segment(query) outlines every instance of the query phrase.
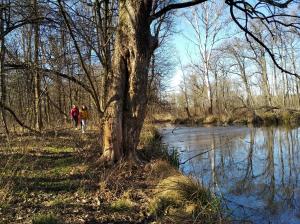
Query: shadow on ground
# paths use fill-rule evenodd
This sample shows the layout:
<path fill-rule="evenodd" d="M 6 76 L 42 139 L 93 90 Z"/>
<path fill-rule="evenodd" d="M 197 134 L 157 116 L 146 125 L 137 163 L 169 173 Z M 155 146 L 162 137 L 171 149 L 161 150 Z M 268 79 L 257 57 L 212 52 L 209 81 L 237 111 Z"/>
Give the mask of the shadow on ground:
<path fill-rule="evenodd" d="M 38 136 L 28 134 L 11 136 L 9 140 L 1 137 L 0 148 L 0 223 L 32 223 L 32 219 L 38 214 L 54 214 L 63 223 L 148 223 L 147 208 L 147 197 L 144 192 L 147 187 L 146 178 L 147 174 L 143 172 L 143 167 L 138 165 L 127 167 L 126 165 L 102 166 L 97 162 L 100 155 L 100 150 L 98 144 L 98 134 L 95 130 L 84 134 L 71 130 L 63 130 L 61 131 L 54 131 Z"/>

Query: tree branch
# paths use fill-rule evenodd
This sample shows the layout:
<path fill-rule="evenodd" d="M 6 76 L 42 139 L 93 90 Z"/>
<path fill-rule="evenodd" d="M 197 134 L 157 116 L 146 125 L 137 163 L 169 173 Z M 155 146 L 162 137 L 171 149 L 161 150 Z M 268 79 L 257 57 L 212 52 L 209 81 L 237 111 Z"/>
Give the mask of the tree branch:
<path fill-rule="evenodd" d="M 41 21 L 45 19 L 45 17 L 37 17 L 35 18 L 29 18 L 22 21 L 20 21 L 14 25 L 7 28 L 5 31 L 0 34 L 0 40 L 1 40 L 7 35 L 11 32 L 18 28 L 19 28 L 27 24 L 35 23 Z"/>
<path fill-rule="evenodd" d="M 296 77 L 296 78 L 300 79 L 300 75 L 296 73 L 291 72 L 285 69 L 281 66 L 278 63 L 275 57 L 275 56 L 267 46 L 267 45 L 248 29 L 248 23 L 247 23 L 244 25 L 242 25 L 239 21 L 239 19 L 235 16 L 234 11 L 234 7 L 235 7 L 244 12 L 246 17 L 249 16 L 249 12 L 248 12 L 244 9 L 240 8 L 242 7 L 237 6 L 237 2 L 235 2 L 232 0 L 226 0 L 226 3 L 229 5 L 230 9 L 230 13 L 231 17 L 235 23 L 245 34 L 248 42 L 250 42 L 251 48 L 252 46 L 250 41 L 247 37 L 248 34 L 255 42 L 256 42 L 265 49 L 268 54 L 275 65 L 275 66 L 283 72 Z M 273 5 L 275 4 L 274 1 L 267 1 L 267 3 L 270 2 L 269 4 Z M 266 18 L 263 16 L 262 18 L 258 18 L 261 19 Z M 287 4 L 290 2 L 288 1 L 285 3 Z"/>
<path fill-rule="evenodd" d="M 177 9 L 184 8 L 196 5 L 208 1 L 206 0 L 194 0 L 190 1 L 181 3 L 176 3 L 170 4 L 165 7 L 161 9 L 157 12 L 152 15 L 151 17 L 152 19 L 150 20 L 154 20 L 160 17 L 166 13 L 172 10 Z"/>
<path fill-rule="evenodd" d="M 14 118 L 19 125 L 24 128 L 29 130 L 29 131 L 33 132 L 37 134 L 40 134 L 40 132 L 28 126 L 21 121 L 12 109 L 5 105 L 0 101 L 0 108 L 2 108 L 9 112 Z"/>
<path fill-rule="evenodd" d="M 85 85 L 84 83 L 74 77 L 68 75 L 54 70 L 42 68 L 38 68 L 39 71 L 46 73 L 51 73 L 61 77 L 69 80 L 77 84 L 83 88 L 85 90 L 92 95 L 94 95 L 93 94 L 92 90 L 90 90 L 89 86 Z M 15 69 L 30 69 L 33 68 L 29 65 L 25 64 L 9 64 L 7 63 L 3 66 L 8 67 Z M 46 76 L 48 76 L 47 74 Z"/>
<path fill-rule="evenodd" d="M 276 7 L 283 8 L 287 8 L 288 6 L 293 0 L 288 0 L 283 3 L 277 2 L 279 1 L 269 0 L 260 0 L 260 2 L 264 2 L 270 5 L 272 5 Z"/>

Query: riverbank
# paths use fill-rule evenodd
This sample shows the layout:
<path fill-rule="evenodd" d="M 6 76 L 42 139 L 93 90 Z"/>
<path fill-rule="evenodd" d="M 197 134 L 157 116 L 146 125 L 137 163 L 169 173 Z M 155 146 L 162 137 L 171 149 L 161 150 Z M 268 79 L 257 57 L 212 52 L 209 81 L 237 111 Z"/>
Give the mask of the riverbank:
<path fill-rule="evenodd" d="M 42 136 L 27 135 L 16 135 L 9 139 L 1 138 L 0 185 L 0 223 L 33 223 L 38 224 L 53 223 L 152 223 L 189 223 L 222 222 L 219 200 L 210 193 L 194 180 L 181 174 L 176 167 L 178 166 L 178 158 L 175 152 L 169 156 L 166 147 L 162 146 L 158 133 L 152 127 L 146 127 L 143 132 L 140 150 L 138 152 L 139 162 L 131 164 L 125 162 L 109 166 L 104 166 L 99 163 L 99 150 L 97 136 L 97 131 L 90 131 L 83 135 L 79 132 L 67 130 L 47 133 Z"/>
<path fill-rule="evenodd" d="M 154 115 L 152 119 L 154 123 L 166 123 L 186 125 L 203 125 L 207 124 L 214 125 L 230 125 L 234 124 L 247 125 L 249 124 L 254 125 L 261 125 L 265 126 L 274 125 L 281 125 L 300 126 L 300 111 L 296 110 L 288 109 L 281 109 L 274 107 L 265 107 L 257 109 L 253 110 L 250 110 L 246 108 L 241 108 L 237 109 L 230 113 L 224 114 L 218 114 L 199 116 L 194 116 L 189 118 L 182 116 L 180 117 L 169 114 L 167 115 Z"/>

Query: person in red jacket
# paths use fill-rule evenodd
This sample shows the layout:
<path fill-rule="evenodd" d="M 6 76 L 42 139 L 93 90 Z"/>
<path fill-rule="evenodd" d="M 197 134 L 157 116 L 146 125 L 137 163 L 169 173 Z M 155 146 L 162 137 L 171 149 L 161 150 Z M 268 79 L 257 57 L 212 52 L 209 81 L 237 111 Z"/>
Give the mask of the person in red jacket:
<path fill-rule="evenodd" d="M 79 110 L 77 106 L 75 105 L 73 105 L 71 110 L 70 113 L 71 118 L 73 122 L 75 128 L 77 129 L 79 118 Z"/>

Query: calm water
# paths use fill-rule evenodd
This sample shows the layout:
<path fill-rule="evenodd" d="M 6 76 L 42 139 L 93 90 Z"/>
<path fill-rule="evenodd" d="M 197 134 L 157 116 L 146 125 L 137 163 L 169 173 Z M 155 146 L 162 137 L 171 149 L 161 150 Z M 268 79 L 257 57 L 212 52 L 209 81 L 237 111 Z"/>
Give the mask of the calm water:
<path fill-rule="evenodd" d="M 171 128 L 165 128 L 161 130 L 163 137 L 163 142 L 169 145 L 170 149 L 176 148 L 180 153 L 181 168 L 185 174 L 189 174 L 195 177 L 204 185 L 210 188 L 224 199 L 224 205 L 237 222 L 249 220 L 254 223 L 300 223 L 300 128 L 292 129 L 273 127 L 250 128 L 246 127 L 179 127 L 174 130 Z"/>

